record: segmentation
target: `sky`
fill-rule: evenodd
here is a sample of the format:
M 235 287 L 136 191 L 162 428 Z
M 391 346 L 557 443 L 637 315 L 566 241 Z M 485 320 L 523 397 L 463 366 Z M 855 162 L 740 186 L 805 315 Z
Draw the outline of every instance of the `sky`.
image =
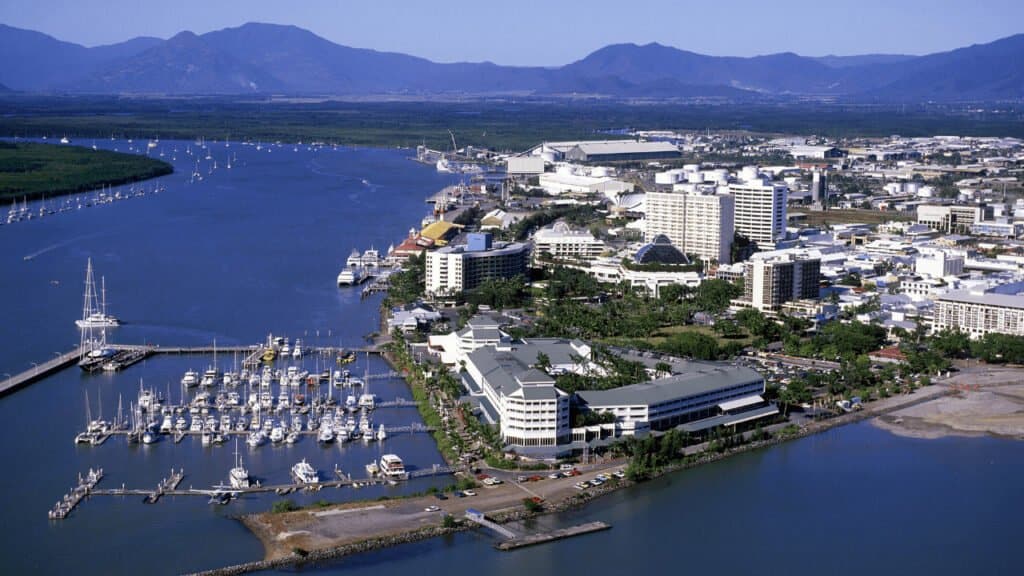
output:
M 60 39 L 89 46 L 113 43 L 142 35 L 167 38 L 185 29 L 200 34 L 253 21 L 296 25 L 342 45 L 411 54 L 440 62 L 489 61 L 506 65 L 557 66 L 574 61 L 607 44 L 655 42 L 709 55 L 748 56 L 789 51 L 809 56 L 879 53 L 926 54 L 993 40 L 1024 31 L 1024 0 L 859 0 L 853 1 L 805 0 L 513 0 L 505 2 L 486 0 L 3 0 L 0 4 L 0 23 L 40 31 Z

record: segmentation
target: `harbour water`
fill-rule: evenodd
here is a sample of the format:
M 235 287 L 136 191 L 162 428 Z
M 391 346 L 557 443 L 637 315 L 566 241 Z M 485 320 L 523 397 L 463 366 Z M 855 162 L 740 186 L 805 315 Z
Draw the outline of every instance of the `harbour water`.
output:
M 0 227 L 0 294 L 5 312 L 0 328 L 0 378 L 77 345 L 86 257 L 106 280 L 110 311 L 126 323 L 110 332 L 114 342 L 173 345 L 248 344 L 263 340 L 269 332 L 316 344 L 356 346 L 376 328 L 378 296 L 360 303 L 358 288 L 338 289 L 333 280 L 352 248 L 386 248 L 424 215 L 423 198 L 457 179 L 405 160 L 408 151 L 343 149 L 208 144 L 218 170 L 200 154 L 202 181 L 189 183 L 197 161 L 183 152 L 195 143 L 160 142 L 167 160 L 178 147 L 177 173 L 161 179 L 167 190 L 159 194 Z M 600 519 L 614 525 L 611 531 L 510 553 L 495 552 L 491 535 L 471 532 L 354 557 L 303 571 L 366 574 L 484 570 L 492 574 L 608 574 L 696 570 L 722 573 L 835 574 L 889 573 L 1014 574 L 1015 530 L 1024 499 L 1016 484 L 1024 471 L 1024 443 L 994 438 L 906 439 L 860 424 L 663 478 L 636 489 L 618 492 L 581 511 L 538 519 L 546 527 Z M 224 481 L 233 461 L 233 443 L 205 448 L 195 439 L 132 447 L 117 437 L 96 448 L 71 443 L 84 424 L 86 392 L 94 416 L 113 417 L 119 394 L 125 404 L 137 394 L 139 382 L 178 399 L 183 371 L 205 369 L 212 357 L 159 356 L 116 374 L 85 375 L 71 368 L 0 400 L 0 450 L 7 469 L 0 479 L 5 521 L 0 529 L 0 552 L 5 572 L 101 574 L 137 571 L 163 575 L 259 559 L 262 546 L 229 516 L 268 509 L 277 496 L 249 496 L 225 506 L 211 506 L 202 497 L 175 497 L 147 506 L 138 497 L 88 499 L 66 521 L 47 521 L 46 512 L 89 467 L 102 467 L 106 475 L 99 487 L 152 487 L 174 467 L 186 470 L 182 487 L 208 487 Z M 325 475 L 337 464 L 354 474 L 383 450 L 375 444 L 322 447 L 306 437 L 293 446 L 240 447 L 249 472 L 264 483 L 287 482 L 290 465 L 305 457 Z M 398 485 L 291 495 L 298 502 L 396 495 L 444 481 L 433 477 Z M 412 434 L 390 437 L 385 446 L 415 468 L 441 462 L 428 435 Z M 399 425 L 418 420 L 414 408 L 376 410 L 373 422 Z M 402 381 L 372 380 L 370 390 L 382 399 L 410 396 Z M 380 359 L 359 357 L 352 373 L 387 371 Z M 127 148 L 126 142 L 98 141 L 98 146 Z M 229 368 L 234 358 L 221 354 L 219 364 Z
M 108 309 L 125 323 L 108 334 L 117 343 L 206 346 L 244 345 L 265 341 L 268 333 L 302 339 L 305 345 L 360 347 L 377 328 L 379 296 L 360 301 L 360 288 L 337 288 L 335 278 L 353 248 L 385 250 L 421 219 L 428 207 L 422 200 L 454 179 L 405 159 L 408 151 L 321 148 L 207 143 L 218 169 L 193 142 L 161 142 L 151 155 L 163 150 L 168 161 L 177 147 L 176 173 L 161 179 L 162 193 L 0 226 L 0 293 L 5 312 L 0 328 L 0 378 L 22 370 L 77 345 L 86 258 L 91 257 L 98 276 L 106 277 Z M 173 469 L 185 468 L 183 487 L 207 488 L 225 482 L 233 461 L 234 443 L 203 448 L 196 436 L 175 445 L 168 436 L 150 446 L 130 445 L 117 436 L 96 447 L 72 443 L 85 424 L 87 393 L 93 418 L 113 419 L 120 396 L 125 407 L 138 396 L 139 382 L 179 401 L 181 375 L 190 368 L 202 372 L 214 358 L 205 356 L 155 356 L 120 373 L 87 375 L 72 367 L 0 400 L 0 452 L 10 468 L 0 479 L 5 515 L 0 554 L 9 573 L 175 573 L 259 558 L 262 546 L 229 516 L 268 509 L 277 495 L 248 495 L 225 506 L 208 505 L 206 497 L 169 497 L 154 505 L 144 505 L 141 497 L 95 497 L 84 502 L 64 521 L 48 521 L 45 512 L 91 467 L 102 467 L 106 474 L 99 488 L 152 488 Z M 365 476 L 364 465 L 388 451 L 401 455 L 411 470 L 443 462 L 429 434 L 392 434 L 384 444 L 355 442 L 320 447 L 312 436 L 293 444 L 249 449 L 242 438 L 239 444 L 245 466 L 263 484 L 288 484 L 290 467 L 304 457 L 326 477 L 337 466 L 356 477 Z M 393 486 L 334 489 L 288 495 L 298 503 L 395 495 L 446 482 L 445 478 L 424 478 Z M 421 421 L 415 408 L 380 408 L 372 414 L 373 425 L 399 426 Z M 411 397 L 400 379 L 374 379 L 368 390 L 382 400 Z M 360 356 L 350 367 L 354 376 L 389 372 L 381 358 Z M 235 361 L 232 354 L 219 354 L 217 363 L 227 371 Z M 97 141 L 99 147 L 127 149 L 124 141 Z M 305 369 L 317 371 L 317 357 L 306 356 Z M 197 163 L 204 180 L 190 182 Z

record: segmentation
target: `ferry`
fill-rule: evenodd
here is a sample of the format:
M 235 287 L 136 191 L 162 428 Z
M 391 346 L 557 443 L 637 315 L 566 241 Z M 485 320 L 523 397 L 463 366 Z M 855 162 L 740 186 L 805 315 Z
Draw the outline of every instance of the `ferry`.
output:
M 319 478 L 315 469 L 304 459 L 292 467 L 291 472 L 297 483 L 319 483 Z
M 394 454 L 383 454 L 380 459 L 380 473 L 386 477 L 396 479 L 404 479 L 409 476 L 405 470 L 403 462 L 400 457 Z
M 355 266 L 353 267 L 347 267 L 340 272 L 337 278 L 337 282 L 339 287 L 343 286 L 356 285 L 360 284 L 369 278 L 369 274 L 364 266 Z

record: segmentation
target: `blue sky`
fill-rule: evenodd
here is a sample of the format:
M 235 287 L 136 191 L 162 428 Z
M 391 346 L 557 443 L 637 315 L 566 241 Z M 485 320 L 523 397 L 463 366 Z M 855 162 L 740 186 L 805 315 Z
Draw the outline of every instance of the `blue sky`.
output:
M 843 0 L 717 0 L 696 2 L 692 0 L 591 0 L 584 2 L 557 0 L 472 0 L 245 0 L 3 0 L 0 4 L 0 23 L 42 31 L 57 38 L 90 46 L 121 41 L 140 34 L 166 38 L 184 29 L 200 33 L 255 21 L 298 25 L 339 44 L 407 53 L 439 61 L 489 61 L 511 65 L 561 65 L 576 60 L 603 45 L 622 42 L 656 42 L 706 54 L 744 56 L 790 51 L 805 55 L 880 53 L 924 54 L 993 40 L 1024 31 L 1024 0 Z

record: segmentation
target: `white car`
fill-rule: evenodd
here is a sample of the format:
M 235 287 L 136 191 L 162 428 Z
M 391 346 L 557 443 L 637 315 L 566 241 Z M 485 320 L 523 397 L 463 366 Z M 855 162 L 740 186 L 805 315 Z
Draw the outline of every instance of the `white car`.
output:
M 463 494 L 468 497 L 475 496 L 476 494 L 477 493 L 471 490 L 465 490 L 464 489 Z
M 440 509 L 437 505 L 432 505 L 427 507 L 423 510 L 426 512 L 436 512 L 440 510 Z

